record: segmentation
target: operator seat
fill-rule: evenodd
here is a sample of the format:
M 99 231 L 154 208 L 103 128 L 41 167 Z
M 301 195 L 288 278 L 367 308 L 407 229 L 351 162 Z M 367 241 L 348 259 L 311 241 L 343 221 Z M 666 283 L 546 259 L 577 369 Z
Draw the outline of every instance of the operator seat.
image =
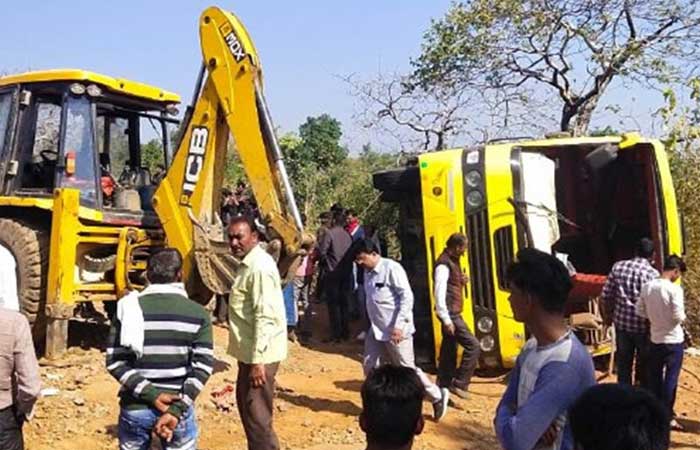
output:
M 144 211 L 153 211 L 153 198 L 156 188 L 152 183 L 150 171 L 148 168 L 142 167 L 136 171 L 135 178 L 135 186 L 134 186 L 138 193 L 141 201 L 141 206 Z

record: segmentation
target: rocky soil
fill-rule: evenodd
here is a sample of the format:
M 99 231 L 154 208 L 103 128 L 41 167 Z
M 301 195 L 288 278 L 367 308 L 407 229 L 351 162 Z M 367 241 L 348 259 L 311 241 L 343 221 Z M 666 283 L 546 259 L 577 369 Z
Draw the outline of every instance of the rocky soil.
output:
M 284 449 L 345 450 L 362 450 L 364 437 L 356 421 L 362 407 L 359 392 L 362 379 L 360 359 L 362 349 L 359 343 L 339 345 L 324 344 L 314 341 L 307 347 L 292 343 L 289 358 L 282 366 L 278 379 L 275 418 L 275 426 Z M 35 418 L 25 428 L 25 437 L 28 450 L 84 450 L 117 448 L 116 427 L 118 415 L 117 384 L 104 369 L 104 354 L 99 347 L 106 334 L 105 326 L 73 324 L 73 344 L 66 355 L 56 362 L 42 361 L 41 374 L 48 395 L 39 402 Z M 502 378 L 478 378 L 470 389 L 472 397 L 466 401 L 458 400 L 443 421 L 436 423 L 428 420 L 423 434 L 417 438 L 415 450 L 491 450 L 498 447 L 491 425 L 495 408 L 504 388 Z M 230 391 L 235 384 L 236 364 L 225 352 L 227 334 L 226 329 L 215 327 L 215 372 L 197 402 L 197 413 L 200 430 L 199 450 L 242 450 L 246 448 L 244 435 Z M 687 357 L 678 396 L 677 410 L 682 416 L 688 432 L 672 434 L 673 449 L 699 449 L 700 442 L 700 358 Z M 424 410 L 427 415 L 431 409 L 426 403 Z

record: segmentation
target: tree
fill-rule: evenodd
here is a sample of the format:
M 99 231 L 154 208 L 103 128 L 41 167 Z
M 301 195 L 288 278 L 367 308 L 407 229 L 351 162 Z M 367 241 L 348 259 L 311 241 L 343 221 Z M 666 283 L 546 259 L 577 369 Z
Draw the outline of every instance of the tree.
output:
M 433 21 L 425 35 L 420 56 L 413 61 L 413 82 L 425 89 L 447 86 L 454 88 L 504 92 L 530 88 L 556 95 L 561 102 L 560 129 L 578 135 L 586 133 L 593 113 L 613 80 L 620 78 L 655 86 L 682 79 L 686 62 L 696 56 L 700 47 L 700 6 L 692 0 L 474 0 L 454 3 L 442 19 Z
M 415 83 L 410 75 L 394 74 L 387 76 L 381 74 L 370 80 L 359 80 L 352 76 L 342 77 L 350 87 L 351 92 L 359 101 L 359 109 L 354 118 L 365 128 L 375 129 L 394 138 L 401 150 L 410 152 L 445 149 L 453 144 L 455 140 L 467 137 L 473 142 L 484 142 L 490 139 L 515 134 L 523 134 L 537 128 L 547 131 L 540 126 L 551 118 L 542 119 L 541 110 L 535 107 L 535 102 L 523 89 L 519 92 L 495 91 L 488 92 L 449 84 L 442 84 L 427 88 Z
M 342 135 L 341 123 L 327 114 L 323 114 L 317 117 L 309 117 L 299 128 L 299 134 L 287 133 L 278 140 L 285 159 L 285 164 L 291 180 L 297 202 L 302 213 L 309 217 L 326 208 L 333 202 L 332 195 L 336 186 L 340 183 L 343 177 L 340 167 L 347 157 L 348 150 L 339 143 Z
M 152 139 L 141 147 L 141 166 L 149 169 L 149 171 L 153 174 L 157 172 L 159 166 L 165 167 L 164 150 L 161 141 L 157 139 Z
M 299 136 L 301 140 L 300 144 L 296 151 L 298 154 L 298 158 L 311 161 L 318 167 L 327 167 L 338 163 L 347 157 L 348 151 L 340 143 L 340 139 L 342 135 L 341 125 L 339 121 L 327 114 L 323 114 L 317 117 L 308 117 L 305 123 L 299 127 Z
M 684 225 L 685 253 L 684 257 L 689 270 L 683 277 L 683 286 L 685 291 L 686 307 L 689 318 L 687 323 L 694 337 L 700 336 L 700 303 L 698 299 L 700 295 L 700 198 L 697 194 L 700 188 L 700 78 L 691 78 L 681 90 L 665 89 L 664 94 L 666 102 L 659 112 L 667 135 L 666 146 L 670 161 L 670 166 L 674 181 L 676 197 Z
M 350 76 L 343 79 L 351 88 L 352 94 L 362 101 L 361 113 L 356 116 L 364 128 L 381 127 L 382 131 L 396 137 L 402 147 L 406 146 L 422 148 L 424 150 L 445 148 L 450 137 L 460 133 L 469 121 L 463 110 L 470 100 L 463 92 L 451 92 L 443 90 L 424 91 L 415 89 L 411 86 L 408 77 L 396 74 L 388 77 L 380 76 L 368 81 L 358 81 Z M 416 134 L 417 138 L 404 140 L 400 128 L 405 128 Z
M 308 223 L 313 224 L 320 213 L 327 210 L 331 204 L 339 202 L 346 207 L 355 209 L 364 222 L 374 224 L 390 234 L 392 225 L 396 224 L 398 217 L 394 205 L 379 203 L 379 193 L 374 190 L 372 184 L 372 173 L 389 168 L 395 164 L 396 155 L 374 151 L 366 144 L 358 157 L 349 157 L 346 149 L 338 142 L 342 134 L 340 122 L 325 114 L 317 117 L 312 117 L 299 127 L 299 134 L 287 133 L 278 138 L 299 209 L 307 218 Z

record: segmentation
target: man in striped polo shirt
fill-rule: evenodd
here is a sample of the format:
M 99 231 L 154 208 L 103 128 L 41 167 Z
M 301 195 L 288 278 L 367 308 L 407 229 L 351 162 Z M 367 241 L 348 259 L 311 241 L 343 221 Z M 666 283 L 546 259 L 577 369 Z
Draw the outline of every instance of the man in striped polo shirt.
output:
M 118 431 L 120 450 L 138 450 L 150 448 L 151 434 L 154 429 L 161 438 L 163 449 L 196 449 L 197 430 L 194 402 L 213 370 L 213 350 L 211 322 L 204 308 L 188 298 L 181 281 L 182 257 L 174 248 L 165 248 L 150 256 L 147 266 L 148 287 L 137 295 L 131 294 L 119 301 L 117 316 L 110 331 L 107 349 L 106 363 L 109 373 L 122 384 L 119 394 L 121 408 Z

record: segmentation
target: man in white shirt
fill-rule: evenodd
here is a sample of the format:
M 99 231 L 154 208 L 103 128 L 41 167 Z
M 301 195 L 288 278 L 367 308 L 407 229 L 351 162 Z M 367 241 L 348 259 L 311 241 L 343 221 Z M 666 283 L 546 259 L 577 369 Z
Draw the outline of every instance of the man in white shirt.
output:
M 423 384 L 427 395 L 433 403 L 434 418 L 437 422 L 446 414 L 449 397 L 449 391 L 434 384 L 423 371 L 415 366 L 413 343 L 413 334 L 415 330 L 413 318 L 413 294 L 405 271 L 399 263 L 390 259 L 381 257 L 374 241 L 366 238 L 356 242 L 353 248 L 355 261 L 364 271 L 364 286 L 366 297 L 366 306 L 370 327 L 366 336 L 363 363 L 365 376 L 381 364 L 390 364 L 413 368 Z
M 436 313 L 442 324 L 442 336 L 438 372 L 438 386 L 446 387 L 454 394 L 463 399 L 468 398 L 467 391 L 468 387 L 477 365 L 480 353 L 479 343 L 462 318 L 464 291 L 469 279 L 462 271 L 460 264 L 460 258 L 466 251 L 468 242 L 466 236 L 461 233 L 454 233 L 447 240 L 446 247 L 435 263 L 434 280 L 434 293 L 436 304 Z M 457 369 L 457 343 L 464 348 L 461 363 Z
M 650 323 L 651 341 L 649 356 L 649 384 L 652 391 L 667 407 L 672 418 L 679 375 L 681 371 L 684 349 L 684 335 L 682 324 L 686 317 L 684 309 L 684 295 L 682 287 L 675 283 L 686 270 L 686 266 L 683 260 L 675 255 L 671 255 L 665 261 L 663 271 L 660 277 L 645 284 L 642 289 L 639 301 L 636 306 L 636 312 L 640 317 L 648 319 Z M 673 418 L 671 424 L 672 429 L 680 429 L 681 425 Z

